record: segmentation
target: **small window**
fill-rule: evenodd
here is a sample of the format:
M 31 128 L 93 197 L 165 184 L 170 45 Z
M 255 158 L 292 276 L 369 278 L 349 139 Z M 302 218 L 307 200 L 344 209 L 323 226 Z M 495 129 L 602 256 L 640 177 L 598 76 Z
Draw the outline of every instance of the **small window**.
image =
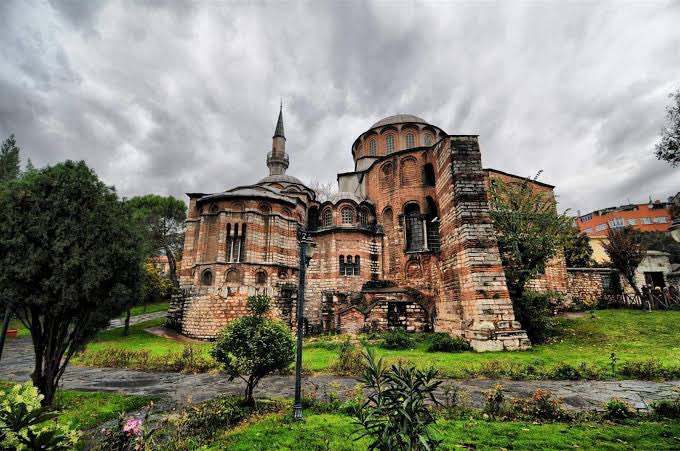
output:
M 346 207 L 341 210 L 342 224 L 353 224 L 354 222 L 354 211 L 352 208 Z
M 424 137 L 424 144 L 427 146 L 431 146 L 432 144 L 432 136 L 429 134 L 425 134 Z
M 360 274 L 360 256 L 356 255 L 355 257 L 353 271 L 353 275 L 359 276 Z
M 663 224 L 668 222 L 668 218 L 664 216 L 658 216 L 660 217 L 655 217 L 654 220 L 655 223 L 659 223 Z
M 345 265 L 344 256 L 339 256 L 339 274 L 341 275 L 345 275 Z
M 204 286 L 212 286 L 213 282 L 213 276 L 212 271 L 208 270 L 206 270 L 202 273 L 201 278 L 201 284 Z
M 628 225 L 637 225 L 638 223 L 637 219 L 628 219 L 627 222 Z
M 607 229 L 608 227 L 608 225 L 606 224 L 600 224 L 595 227 L 596 232 L 597 231 L 602 231 Z
M 369 156 L 376 156 L 377 152 L 377 148 L 376 141 L 375 139 L 371 139 L 369 142 Z
M 264 271 L 260 271 L 256 273 L 256 284 L 261 285 L 262 285 L 266 284 L 267 280 L 267 273 Z
M 429 186 L 435 186 L 435 177 L 433 165 L 430 163 L 428 163 L 424 165 L 423 170 L 423 179 L 424 185 Z M 492 184 L 496 181 L 494 180 L 493 179 Z
M 366 208 L 361 208 L 359 211 L 358 216 L 360 225 L 365 226 L 369 225 L 368 224 L 369 212 Z
M 287 217 L 292 217 L 292 213 L 290 209 L 286 208 L 285 208 L 283 209 L 282 210 L 282 215 L 283 215 Z
M 405 143 L 406 147 L 404 148 L 409 149 L 415 147 L 415 138 L 413 133 L 407 133 L 405 136 Z
M 394 135 L 388 135 L 386 138 L 386 153 L 389 154 L 393 153 L 394 151 L 395 146 L 394 141 Z
M 332 209 L 328 208 L 324 210 L 322 217 L 323 222 L 322 223 L 324 227 L 328 227 L 332 226 L 333 223 L 332 218 Z
M 648 225 L 652 224 L 652 222 L 651 218 L 647 217 L 644 217 L 640 219 L 642 225 Z

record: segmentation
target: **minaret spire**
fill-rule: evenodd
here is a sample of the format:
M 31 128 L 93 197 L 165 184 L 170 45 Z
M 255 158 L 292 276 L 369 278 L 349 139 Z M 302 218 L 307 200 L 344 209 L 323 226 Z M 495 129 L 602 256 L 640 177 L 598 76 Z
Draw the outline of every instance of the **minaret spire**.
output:
M 285 145 L 286 141 L 284 129 L 282 110 L 282 100 L 281 98 L 279 114 L 274 134 L 272 138 L 272 151 L 267 154 L 267 165 L 269 169 L 270 175 L 284 175 L 289 165 L 289 158 L 285 151 Z

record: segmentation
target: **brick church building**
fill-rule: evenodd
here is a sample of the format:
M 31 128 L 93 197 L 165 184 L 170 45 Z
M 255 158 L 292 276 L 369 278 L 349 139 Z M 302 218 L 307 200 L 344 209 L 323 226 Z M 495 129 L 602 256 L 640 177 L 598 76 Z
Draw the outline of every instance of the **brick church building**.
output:
M 307 270 L 304 313 L 308 333 L 337 332 L 345 333 L 400 328 L 410 331 L 441 331 L 465 337 L 476 350 L 510 350 L 528 348 L 529 342 L 520 324 L 515 320 L 490 216 L 487 195 L 488 187 L 496 179 L 519 180 L 523 178 L 482 167 L 478 138 L 474 135 L 452 135 L 416 116 L 403 114 L 381 119 L 356 138 L 351 149 L 355 171 L 338 174 L 339 192 L 322 201 L 302 181 L 286 173 L 289 163 L 282 115 L 280 111 L 270 152 L 265 157 L 270 174 L 252 185 L 238 186 L 219 193 L 189 193 L 189 209 L 183 255 L 179 271 L 182 294 L 173 299 L 168 315 L 168 324 L 190 337 L 210 339 L 230 320 L 246 313 L 246 297 L 256 293 L 267 293 L 274 300 L 274 315 L 292 325 L 295 317 L 298 277 L 298 227 L 310 232 L 316 244 L 316 252 Z M 538 288 L 566 290 L 566 270 L 563 258 L 554 260 L 535 284 Z M 553 193 L 550 185 L 534 182 L 534 188 Z

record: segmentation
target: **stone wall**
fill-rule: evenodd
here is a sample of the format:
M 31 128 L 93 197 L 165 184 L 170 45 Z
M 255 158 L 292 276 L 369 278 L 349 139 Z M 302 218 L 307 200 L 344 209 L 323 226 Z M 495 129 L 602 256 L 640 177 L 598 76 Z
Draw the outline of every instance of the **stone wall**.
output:
M 568 282 L 568 293 L 573 301 L 573 308 L 588 308 L 593 307 L 599 302 L 603 300 L 605 295 L 620 292 L 621 287 L 618 271 L 608 268 L 567 268 Z

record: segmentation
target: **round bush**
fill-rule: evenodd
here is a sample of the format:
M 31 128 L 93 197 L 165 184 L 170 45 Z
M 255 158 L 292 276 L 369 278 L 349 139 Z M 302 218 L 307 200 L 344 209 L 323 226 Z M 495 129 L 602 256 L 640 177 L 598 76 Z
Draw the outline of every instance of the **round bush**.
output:
M 452 337 L 445 333 L 433 333 L 427 352 L 459 352 L 470 351 L 472 348 L 465 340 L 460 337 Z

